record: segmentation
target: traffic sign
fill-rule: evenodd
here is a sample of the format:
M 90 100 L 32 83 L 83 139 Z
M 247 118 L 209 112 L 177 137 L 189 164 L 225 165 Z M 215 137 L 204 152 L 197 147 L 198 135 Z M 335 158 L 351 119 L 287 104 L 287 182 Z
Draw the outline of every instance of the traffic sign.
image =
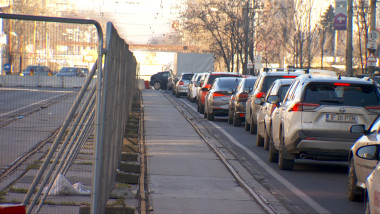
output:
M 367 57 L 367 62 L 375 62 L 376 63 L 377 62 L 376 58 L 375 58 L 373 53 L 370 53 L 368 59 Z
M 368 37 L 368 41 L 373 42 L 375 42 L 379 37 L 379 32 L 377 31 L 371 31 L 370 33 L 369 31 Z
M 375 42 L 368 42 L 367 45 L 367 49 L 372 50 L 376 50 L 377 48 L 377 43 Z
M 376 67 L 376 62 L 367 62 L 367 66 Z
M 3 69 L 8 72 L 9 70 L 10 72 L 11 67 L 12 66 L 8 63 L 7 63 L 3 65 Z
M 262 69 L 263 67 L 262 63 L 261 62 L 257 62 L 256 64 L 255 62 L 255 69 L 258 70 Z

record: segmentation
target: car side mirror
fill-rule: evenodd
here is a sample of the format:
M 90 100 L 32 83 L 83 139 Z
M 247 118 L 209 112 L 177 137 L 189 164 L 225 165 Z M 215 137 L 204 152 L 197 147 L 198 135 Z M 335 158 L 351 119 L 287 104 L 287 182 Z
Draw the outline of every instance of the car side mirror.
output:
M 205 92 L 210 90 L 208 89 L 210 88 L 202 88 L 201 90 Z
M 361 124 L 359 125 L 352 125 L 350 129 L 350 132 L 353 133 L 366 134 L 365 125 Z
M 262 99 L 260 98 L 256 98 L 254 102 L 254 103 L 258 105 L 262 105 L 263 103 Z
M 273 104 L 278 104 L 279 102 L 279 96 L 275 95 L 270 95 L 269 97 L 268 95 L 267 101 L 268 103 Z
M 368 146 L 364 146 L 358 149 L 356 155 L 361 158 L 369 160 L 373 160 L 377 159 L 376 153 L 377 155 L 378 146 L 376 145 L 370 145 Z

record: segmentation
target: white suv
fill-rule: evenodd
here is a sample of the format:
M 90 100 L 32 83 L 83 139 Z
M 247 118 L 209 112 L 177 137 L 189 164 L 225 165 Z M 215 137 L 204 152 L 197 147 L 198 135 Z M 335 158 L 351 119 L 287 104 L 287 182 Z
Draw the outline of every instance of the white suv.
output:
M 269 148 L 269 156 L 278 154 L 279 169 L 293 170 L 294 161 L 296 158 L 305 159 L 346 161 L 351 147 L 360 136 L 358 133 L 350 133 L 351 126 L 357 124 L 364 124 L 367 128 L 380 112 L 380 96 L 379 91 L 373 80 L 345 77 L 317 77 L 310 75 L 303 75 L 295 79 L 290 87 L 286 95 L 282 104 L 273 112 L 272 119 L 272 138 Z

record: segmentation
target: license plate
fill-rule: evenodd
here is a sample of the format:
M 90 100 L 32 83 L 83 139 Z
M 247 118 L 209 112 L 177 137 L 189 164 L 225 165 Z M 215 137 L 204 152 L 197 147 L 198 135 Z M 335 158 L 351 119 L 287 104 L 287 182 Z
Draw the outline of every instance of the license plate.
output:
M 344 122 L 353 123 L 357 123 L 357 115 L 347 114 L 326 114 L 326 122 Z

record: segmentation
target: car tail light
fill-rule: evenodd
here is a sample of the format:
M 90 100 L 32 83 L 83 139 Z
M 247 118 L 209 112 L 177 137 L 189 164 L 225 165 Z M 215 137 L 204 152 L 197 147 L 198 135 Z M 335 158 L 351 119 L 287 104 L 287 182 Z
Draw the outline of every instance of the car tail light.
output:
M 240 113 L 239 116 L 241 118 L 245 117 L 245 114 L 244 113 Z
M 371 112 L 376 112 L 376 113 L 380 112 L 380 106 L 365 106 L 365 109 Z
M 248 97 L 248 94 L 246 93 L 240 93 L 238 96 L 237 101 L 239 102 L 243 102 L 247 101 Z
M 334 83 L 334 86 L 350 86 L 350 84 L 348 83 Z
M 266 93 L 264 92 L 260 92 L 256 94 L 256 98 L 264 98 Z
M 179 83 L 179 85 L 184 85 L 184 82 L 181 80 Z
M 292 106 L 289 110 L 290 111 L 308 111 L 313 110 L 320 106 L 319 104 L 305 103 L 299 102 L 301 103 L 297 103 Z
M 287 78 L 291 79 L 292 78 L 296 78 L 298 76 L 284 76 L 281 78 Z
M 213 97 L 223 97 L 228 96 L 220 92 L 214 92 L 213 95 Z
M 211 84 L 207 84 L 203 87 L 209 89 L 211 88 Z

